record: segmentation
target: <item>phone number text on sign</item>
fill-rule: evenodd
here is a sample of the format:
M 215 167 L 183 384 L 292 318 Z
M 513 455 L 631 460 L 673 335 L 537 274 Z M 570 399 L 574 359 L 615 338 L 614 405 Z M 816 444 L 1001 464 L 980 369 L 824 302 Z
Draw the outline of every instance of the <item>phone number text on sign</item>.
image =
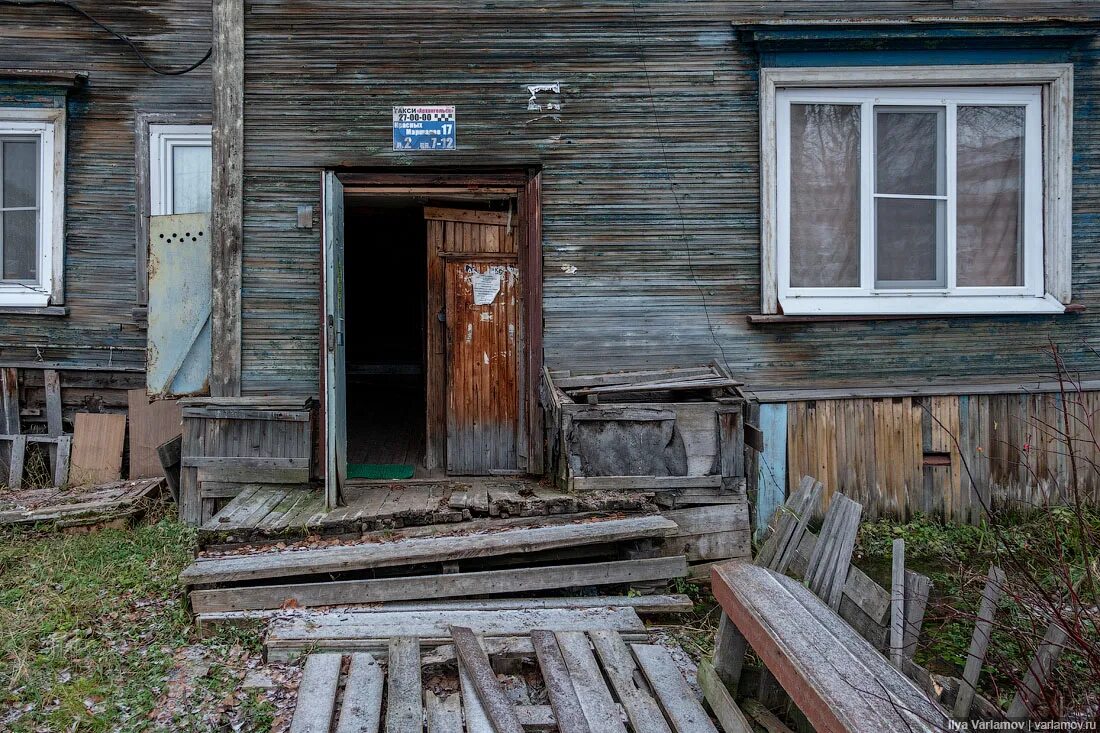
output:
M 396 106 L 392 108 L 393 120 L 393 150 L 453 150 L 457 148 L 456 139 L 456 118 L 454 106 Z

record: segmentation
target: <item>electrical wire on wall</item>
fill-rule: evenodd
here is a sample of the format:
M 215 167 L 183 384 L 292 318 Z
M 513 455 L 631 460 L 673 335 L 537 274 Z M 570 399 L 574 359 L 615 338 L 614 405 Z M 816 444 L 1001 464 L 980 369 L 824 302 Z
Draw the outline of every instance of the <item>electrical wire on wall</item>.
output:
M 664 176 L 668 181 L 670 193 L 676 208 L 681 240 L 686 255 L 689 273 L 693 283 L 698 290 L 710 337 L 718 350 L 727 373 L 732 373 L 724 347 L 719 338 L 709 308 L 706 291 L 696 275 L 691 241 L 687 233 L 684 213 L 672 174 L 661 125 L 660 116 L 654 98 L 654 93 L 646 58 L 644 36 L 640 25 L 637 1 L 632 0 L 631 7 L 634 30 L 647 89 L 649 101 L 659 147 Z M 781 492 L 785 492 L 784 487 L 780 486 L 772 468 L 763 453 L 758 453 L 760 459 L 764 464 L 770 480 Z
M 156 74 L 164 76 L 179 76 L 190 72 L 198 68 L 211 58 L 212 52 L 212 45 L 198 61 L 186 67 L 178 69 L 166 69 L 153 64 L 131 39 L 102 22 L 69 0 L 0 0 L 0 6 L 28 7 L 39 6 L 46 6 L 63 7 L 81 16 L 94 25 L 126 44 L 144 66 Z

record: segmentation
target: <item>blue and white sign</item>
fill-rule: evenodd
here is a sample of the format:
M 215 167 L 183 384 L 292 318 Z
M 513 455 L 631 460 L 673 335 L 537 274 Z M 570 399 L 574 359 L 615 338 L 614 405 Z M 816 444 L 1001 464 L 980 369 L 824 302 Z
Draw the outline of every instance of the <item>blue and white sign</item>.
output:
M 454 106 L 393 106 L 393 150 L 453 150 L 457 149 L 456 138 L 456 115 Z

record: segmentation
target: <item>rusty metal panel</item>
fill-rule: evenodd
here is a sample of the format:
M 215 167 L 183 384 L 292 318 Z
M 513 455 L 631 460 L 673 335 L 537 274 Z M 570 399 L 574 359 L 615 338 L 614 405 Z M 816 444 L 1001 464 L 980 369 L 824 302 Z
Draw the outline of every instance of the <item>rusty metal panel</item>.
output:
M 518 269 L 513 265 L 479 261 L 450 260 L 446 264 L 445 290 L 448 338 L 447 381 L 447 467 L 449 473 L 471 475 L 517 470 L 518 390 L 518 350 L 519 286 Z
M 179 396 L 206 394 L 209 389 L 211 338 L 210 326 L 211 288 L 210 213 L 151 216 L 150 225 L 147 384 L 149 393 L 156 397 Z

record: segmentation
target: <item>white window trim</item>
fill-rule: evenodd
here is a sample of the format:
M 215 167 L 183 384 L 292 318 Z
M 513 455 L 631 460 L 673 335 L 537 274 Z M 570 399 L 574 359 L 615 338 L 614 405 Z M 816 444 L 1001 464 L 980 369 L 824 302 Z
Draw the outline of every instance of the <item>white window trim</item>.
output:
M 155 216 L 174 213 L 172 207 L 174 178 L 172 169 L 173 163 L 173 148 L 177 146 L 212 145 L 212 125 L 149 124 L 150 214 Z
M 64 248 L 64 210 L 65 134 L 66 112 L 64 108 L 0 108 L 0 134 L 38 134 L 40 143 L 39 196 L 39 221 L 38 284 L 31 284 L 0 281 L 0 307 L 42 307 L 63 304 Z
M 761 262 L 762 312 L 796 314 L 842 315 L 991 313 L 996 314 L 1063 312 L 1071 297 L 1072 183 L 1072 140 L 1073 68 L 1071 64 L 1023 65 L 881 67 L 762 68 L 761 73 Z M 942 87 L 946 86 L 987 87 L 1039 86 L 1042 90 L 1043 177 L 1042 182 L 1043 220 L 1042 287 L 1026 294 L 1012 295 L 975 294 L 966 296 L 918 293 L 877 297 L 781 298 L 779 221 L 778 98 L 780 90 L 823 87 L 831 90 L 885 87 Z

